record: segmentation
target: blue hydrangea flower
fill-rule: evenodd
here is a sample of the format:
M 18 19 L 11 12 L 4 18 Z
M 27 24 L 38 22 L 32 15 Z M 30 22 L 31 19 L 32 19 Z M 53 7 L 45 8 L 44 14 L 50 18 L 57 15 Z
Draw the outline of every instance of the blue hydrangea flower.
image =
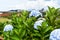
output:
M 39 18 L 38 21 L 35 22 L 34 27 L 36 29 L 38 29 L 37 26 L 41 26 L 42 24 L 43 21 L 44 23 L 45 19 L 43 18 Z
M 13 26 L 9 24 L 4 27 L 4 31 L 12 31 L 13 27 Z
M 32 10 L 30 14 L 29 13 L 29 17 L 34 16 L 36 17 L 41 16 L 42 18 L 42 13 L 41 13 L 37 10 Z
M 60 29 L 56 29 L 52 31 L 50 35 L 50 38 L 48 39 L 53 40 L 60 40 Z

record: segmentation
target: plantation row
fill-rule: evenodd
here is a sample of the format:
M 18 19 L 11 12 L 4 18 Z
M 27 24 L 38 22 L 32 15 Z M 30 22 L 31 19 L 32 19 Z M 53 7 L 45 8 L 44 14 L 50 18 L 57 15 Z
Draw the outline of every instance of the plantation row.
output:
M 60 40 L 60 28 L 59 30 L 60 26 L 60 9 L 59 8 L 55 9 L 53 6 L 52 8 L 48 7 L 48 10 L 44 12 L 46 14 L 44 15 L 42 14 L 38 11 L 34 10 L 30 12 L 25 10 L 21 11 L 22 12 L 18 15 L 15 13 L 14 12 L 11 16 L 7 17 L 8 19 L 9 17 L 10 21 L 4 22 L 0 22 L 0 37 L 1 35 L 0 39 L 3 40 Z M 43 16 L 44 16 L 44 17 L 43 18 Z

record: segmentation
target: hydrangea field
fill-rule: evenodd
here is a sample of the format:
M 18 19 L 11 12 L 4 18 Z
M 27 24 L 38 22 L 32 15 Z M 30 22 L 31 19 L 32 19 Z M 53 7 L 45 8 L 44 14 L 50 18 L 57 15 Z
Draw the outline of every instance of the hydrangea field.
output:
M 60 40 L 60 8 L 49 7 L 47 8 L 49 9 L 42 13 L 44 13 L 45 14 L 43 18 L 43 14 L 37 10 L 32 10 L 31 12 L 24 10 L 21 11 L 19 16 L 18 14 L 17 16 L 17 13 L 13 13 L 10 17 L 10 20 L 12 21 L 4 22 L 0 22 L 0 40 Z

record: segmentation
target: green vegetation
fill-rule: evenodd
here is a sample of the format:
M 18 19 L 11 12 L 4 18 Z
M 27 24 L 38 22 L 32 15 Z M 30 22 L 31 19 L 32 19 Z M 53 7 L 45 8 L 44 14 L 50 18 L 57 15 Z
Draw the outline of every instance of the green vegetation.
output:
M 60 12 L 59 12 L 59 8 L 57 9 L 54 8 L 53 6 L 52 8 L 48 7 L 49 10 L 47 10 L 45 15 L 45 19 L 47 20 L 42 23 L 42 26 L 38 26 L 38 29 L 34 29 L 34 24 L 37 21 L 37 18 L 36 17 L 29 17 L 29 14 L 31 14 L 29 12 L 24 10 L 21 12 L 21 15 L 17 16 L 16 13 L 11 15 L 11 17 L 10 20 L 12 20 L 10 22 L 8 21 L 8 23 L 7 22 L 5 22 L 1 24 L 0 22 L 0 27 L 2 30 L 1 30 L 1 33 L 2 33 L 4 40 L 49 40 L 50 33 L 55 29 L 60 28 L 60 19 L 59 19 L 59 14 L 60 14 Z M 4 25 L 8 24 L 9 23 L 13 25 L 14 29 L 12 31 L 5 32 L 3 31 Z M 1 21 L 3 21 L 3 19 L 5 20 L 9 20 L 9 19 L 6 19 L 6 18 L 1 18 Z M 58 18 L 58 21 L 57 18 Z M 48 25 L 47 25 L 48 24 Z M 47 26 L 46 25 L 47 25 Z
M 1 17 L 0 20 L 0 22 L 5 22 L 10 21 L 10 19 Z

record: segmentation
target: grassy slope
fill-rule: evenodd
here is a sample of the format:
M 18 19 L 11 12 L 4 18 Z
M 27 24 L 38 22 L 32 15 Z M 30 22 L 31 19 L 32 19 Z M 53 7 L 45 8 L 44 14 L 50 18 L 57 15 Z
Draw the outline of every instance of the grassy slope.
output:
M 0 18 L 0 22 L 5 22 L 10 20 L 7 18 Z

